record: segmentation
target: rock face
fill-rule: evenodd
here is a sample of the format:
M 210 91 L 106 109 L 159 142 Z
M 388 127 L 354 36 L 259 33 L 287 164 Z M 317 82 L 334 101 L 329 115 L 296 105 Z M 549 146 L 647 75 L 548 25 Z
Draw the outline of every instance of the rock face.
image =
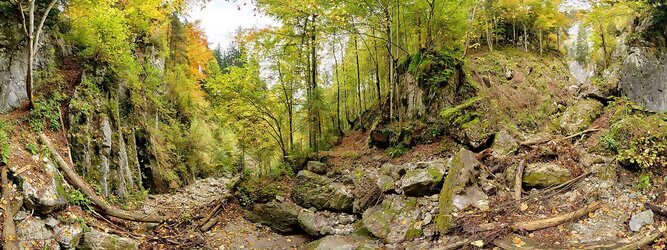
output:
M 304 247 L 307 250 L 360 250 L 362 249 L 367 250 L 380 249 L 380 247 L 375 241 L 365 237 L 356 235 L 351 235 L 349 236 L 328 236 L 313 242 Z
M 656 55 L 643 49 L 633 48 L 630 54 L 623 62 L 621 67 L 620 88 L 622 93 L 631 99 L 651 110 L 658 112 L 663 112 L 667 111 L 667 94 L 664 93 L 667 91 L 667 55 Z
M 375 236 L 387 243 L 398 243 L 411 240 L 422 235 L 422 225 L 421 214 L 417 207 L 417 198 L 393 195 L 385 198 L 381 204 L 373 207 L 365 211 L 362 218 L 363 226 Z
M 254 204 L 251 211 L 245 211 L 245 217 L 252 222 L 264 224 L 282 233 L 290 233 L 299 230 L 300 226 L 299 221 L 299 213 L 301 212 L 302 208 L 293 203 L 287 202 L 282 203 L 280 202 L 272 201 L 265 204 Z
M 307 210 L 303 210 L 298 216 L 298 220 L 300 225 L 309 235 L 317 237 L 329 235 L 347 235 L 352 233 L 355 229 L 353 224 L 356 220 L 356 216 L 342 213 L 334 213 L 326 211 L 319 212 L 314 212 Z
M 47 160 L 43 169 L 29 170 L 20 173 L 19 176 L 22 181 L 22 187 L 25 204 L 28 209 L 32 209 L 41 214 L 48 214 L 59 210 L 67 206 L 67 202 L 64 191 L 61 185 L 61 180 L 56 168 L 53 163 Z
M 382 191 L 375 180 L 379 178 L 373 176 L 369 173 L 361 171 L 355 173 L 353 194 L 354 198 L 353 205 L 353 212 L 361 214 L 364 211 L 372 206 L 376 205 L 380 200 L 382 195 Z
M 652 211 L 650 210 L 646 210 L 639 213 L 632 215 L 632 216 L 629 223 L 629 227 L 631 231 L 636 232 L 640 231 L 643 226 L 653 224 L 654 222 L 654 215 Z
M 444 161 L 434 161 L 432 162 L 422 162 L 417 164 L 406 172 L 403 176 L 400 183 L 400 187 L 406 195 L 415 196 L 422 196 L 435 193 L 439 190 L 435 190 L 436 186 L 441 182 L 447 170 Z
M 589 127 L 595 119 L 597 119 L 602 113 L 604 108 L 603 104 L 595 100 L 591 99 L 584 99 L 586 100 L 581 100 L 569 107 L 567 109 L 563 115 L 560 122 L 560 127 L 565 130 L 569 134 L 573 134 L 581 131 Z
M 115 235 L 109 234 L 99 231 L 93 229 L 93 230 L 84 234 L 83 239 L 77 249 L 86 250 L 134 250 L 138 249 L 138 242 L 132 239 Z
M 571 177 L 571 173 L 569 169 L 563 167 L 556 164 L 548 163 L 534 163 L 526 166 L 523 178 L 523 184 L 527 187 L 531 187 L 542 188 L 561 184 L 567 182 Z
M 354 200 L 351 189 L 342 183 L 335 182 L 327 177 L 318 175 L 310 171 L 304 170 L 298 173 L 294 180 L 292 198 L 297 204 L 305 208 L 315 207 L 319 210 L 344 211 L 351 211 Z
M 60 245 L 56 241 L 51 231 L 47 228 L 45 223 L 41 220 L 37 219 L 33 217 L 31 217 L 24 220 L 16 225 L 16 232 L 19 239 L 19 245 L 21 249 L 29 250 L 34 249 L 51 249 L 56 250 L 60 249 Z
M 454 188 L 454 193 L 452 201 L 453 206 L 460 210 L 463 210 L 470 206 L 476 207 L 483 210 L 487 210 L 489 208 L 488 197 L 483 188 L 487 183 L 487 174 L 481 168 L 482 164 L 477 159 L 474 153 L 468 150 L 462 149 L 450 159 L 450 168 L 458 167 L 460 169 Z

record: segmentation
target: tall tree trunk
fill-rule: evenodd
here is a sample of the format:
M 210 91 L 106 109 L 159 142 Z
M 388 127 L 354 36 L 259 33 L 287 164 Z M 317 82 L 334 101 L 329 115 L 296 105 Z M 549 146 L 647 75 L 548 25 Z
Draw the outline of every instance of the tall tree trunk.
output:
M 539 29 L 539 40 L 540 56 L 543 52 L 543 33 L 542 29 Z
M 313 115 L 312 119 L 314 120 L 314 152 L 317 153 L 319 152 L 319 135 L 318 131 L 320 130 L 320 115 L 319 108 L 316 102 L 320 101 L 317 88 L 317 69 L 316 46 L 316 28 L 315 23 L 317 16 L 313 15 L 312 17 L 313 19 L 311 39 L 311 65 L 312 63 L 311 72 L 311 78 L 313 95 L 314 99 L 312 101 L 315 106 Z
M 334 43 L 332 49 L 334 61 L 334 69 L 335 73 L 336 89 L 336 125 L 338 132 L 339 136 L 343 136 L 344 135 L 343 130 L 341 126 L 340 109 L 341 109 L 340 104 L 340 80 L 338 66 L 338 62 L 335 47 L 335 42 Z M 334 35 L 334 42 L 335 40 L 336 41 L 335 33 Z
M 527 47 L 528 39 L 528 35 L 526 25 L 527 24 L 523 23 L 523 28 L 524 34 L 523 38 L 524 42 L 524 48 L 525 52 L 528 52 L 528 45 Z
M 601 21 L 599 19 L 598 21 L 598 25 L 599 25 L 601 41 L 602 41 L 603 53 L 604 53 L 603 58 L 604 67 L 607 68 L 608 64 L 607 56 L 608 54 L 607 50 L 607 46 L 604 31 L 603 26 Z
M 359 60 L 358 45 L 357 38 L 355 35 L 354 40 L 355 51 L 356 65 L 356 74 L 357 86 L 356 84 L 357 90 L 358 108 L 359 108 L 357 116 L 360 118 L 362 113 L 362 105 L 361 88 L 360 69 Z
M 468 21 L 468 25 L 466 33 L 466 37 L 463 55 L 462 58 L 465 58 L 468 50 L 470 39 L 470 34 L 472 26 L 473 21 L 474 21 L 477 8 L 477 2 L 479 1 L 475 0 L 473 8 L 472 13 Z
M 493 37 L 490 31 L 489 26 L 490 25 L 488 21 L 488 20 L 485 19 L 485 23 L 486 37 L 487 44 L 489 48 L 490 51 L 493 52 Z

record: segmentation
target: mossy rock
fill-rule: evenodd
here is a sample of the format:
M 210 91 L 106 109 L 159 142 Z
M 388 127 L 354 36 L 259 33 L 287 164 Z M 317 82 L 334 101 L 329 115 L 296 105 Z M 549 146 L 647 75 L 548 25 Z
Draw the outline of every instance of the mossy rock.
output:
M 352 210 L 354 197 L 351 189 L 342 183 L 335 182 L 329 178 L 324 176 L 318 175 L 310 171 L 304 170 L 299 172 L 293 181 L 293 188 L 292 197 L 295 202 L 300 205 L 307 208 L 314 207 L 320 210 L 340 211 L 344 212 Z
M 571 179 L 571 174 L 570 170 L 566 168 L 556 164 L 550 163 L 534 163 L 526 166 L 523 178 L 523 183 L 525 187 L 543 188 L 558 185 L 566 182 Z
M 289 192 L 289 188 L 280 182 L 267 178 L 251 178 L 249 179 L 241 180 L 238 184 L 237 189 L 235 194 L 241 203 L 242 206 L 249 207 L 256 203 L 266 203 L 275 199 L 277 195 L 286 194 Z
M 274 201 L 264 204 L 255 204 L 252 206 L 252 210 L 244 210 L 244 217 L 250 221 L 266 225 L 282 233 L 292 233 L 301 229 L 298 218 L 302 208 L 295 204 L 290 202 L 285 202 L 283 203 Z
M 425 162 L 417 164 L 417 168 L 414 168 L 407 171 L 400 181 L 400 187 L 406 195 L 415 196 L 422 196 L 437 193 L 436 187 L 442 182 L 444 176 L 447 171 L 446 163 L 443 161 L 435 161 L 431 162 Z
M 363 227 L 375 236 L 387 243 L 398 243 L 407 241 L 421 236 L 421 226 L 420 213 L 417 207 L 417 198 L 393 195 L 384 199 L 382 203 L 371 208 L 365 211 L 362 217 Z
M 90 232 L 85 233 L 82 240 L 77 249 L 86 250 L 134 250 L 138 249 L 139 244 L 136 240 L 106 233 L 99 231 L 95 230 L 91 230 Z
M 588 128 L 603 112 L 604 105 L 597 100 L 589 99 L 579 101 L 573 105 L 567 108 L 562 117 L 561 116 L 560 126 L 565 132 L 569 134 L 573 134 L 581 131 Z

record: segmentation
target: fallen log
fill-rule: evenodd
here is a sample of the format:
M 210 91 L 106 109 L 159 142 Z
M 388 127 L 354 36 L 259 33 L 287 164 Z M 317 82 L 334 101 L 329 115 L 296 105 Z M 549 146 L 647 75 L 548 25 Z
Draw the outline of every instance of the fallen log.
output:
M 537 220 L 533 221 L 521 222 L 514 223 L 512 227 L 515 231 L 534 231 L 543 229 L 548 228 L 559 225 L 568 221 L 573 221 L 594 211 L 600 208 L 601 204 L 596 201 L 591 204 L 577 210 L 557 216 L 545 219 Z
M 645 208 L 651 210 L 655 213 L 662 216 L 667 216 L 667 208 L 650 203 L 645 203 Z
M 5 250 L 19 250 L 19 242 L 13 217 L 18 211 L 22 205 L 22 198 L 15 202 L 17 203 L 12 203 L 11 198 L 12 185 L 8 179 L 8 166 L 2 164 L 1 176 L 2 184 L 3 212 L 3 243 L 4 241 L 3 248 Z
M 593 243 L 586 243 L 563 245 L 553 245 L 541 244 L 532 239 L 522 236 L 514 234 L 511 234 L 507 236 L 493 241 L 494 245 L 501 249 L 510 250 L 533 250 L 531 249 L 540 250 L 571 249 L 591 250 L 594 249 L 605 249 L 628 250 L 640 249 L 652 243 L 664 234 L 659 232 L 654 232 L 639 238 L 632 238 L 613 241 L 608 241 Z
M 582 135 L 594 132 L 601 130 L 597 128 L 591 128 L 593 129 L 588 129 L 574 134 L 563 137 L 561 136 L 550 136 L 546 138 L 535 140 L 527 140 L 520 143 L 520 146 L 528 147 L 542 144 L 547 143 L 553 141 L 559 141 L 571 139 Z
M 139 222 L 147 222 L 160 223 L 166 220 L 166 217 L 133 213 L 116 208 L 108 204 L 103 198 L 99 197 L 91 187 L 75 172 L 70 168 L 53 146 L 48 138 L 45 134 L 40 134 L 40 139 L 46 146 L 55 159 L 60 169 L 64 174 L 66 180 L 73 186 L 85 194 L 91 200 L 94 205 L 93 208 L 95 208 L 98 212 L 121 219 Z

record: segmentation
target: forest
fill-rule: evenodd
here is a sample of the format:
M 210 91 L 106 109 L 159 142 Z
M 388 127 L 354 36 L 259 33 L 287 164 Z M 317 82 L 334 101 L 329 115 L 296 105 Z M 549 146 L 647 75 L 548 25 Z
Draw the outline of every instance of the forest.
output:
M 0 0 L 0 161 L 2 168 L 2 249 L 527 249 L 663 249 L 667 243 L 667 198 L 663 191 L 667 157 L 667 4 L 660 0 Z M 236 29 L 228 46 L 212 43 L 202 20 L 194 19 L 190 13 L 222 2 L 229 8 L 246 8 L 273 21 L 270 26 Z

